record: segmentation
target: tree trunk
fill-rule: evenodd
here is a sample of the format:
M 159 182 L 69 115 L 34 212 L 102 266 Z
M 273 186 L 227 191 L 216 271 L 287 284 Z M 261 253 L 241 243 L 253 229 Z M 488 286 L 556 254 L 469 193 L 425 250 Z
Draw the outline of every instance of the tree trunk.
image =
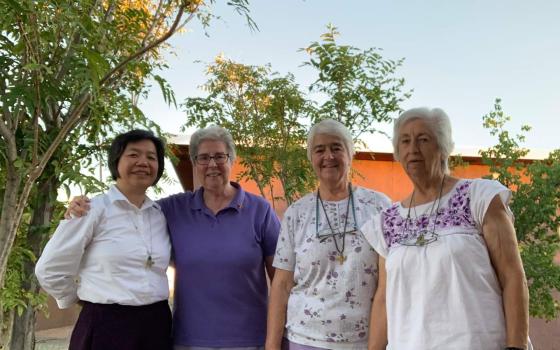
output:
M 58 180 L 51 169 L 47 168 L 36 185 L 37 189 L 30 201 L 30 204 L 33 212 L 26 238 L 28 247 L 32 250 L 35 256 L 39 257 L 46 242 L 48 230 L 43 229 L 50 224 L 57 195 Z M 10 350 L 33 350 L 35 343 L 35 329 L 36 315 L 34 307 L 28 304 L 22 316 L 16 315 L 14 319 Z M 27 291 L 34 294 L 38 293 L 40 288 L 34 275 L 34 271 L 35 263 L 31 261 L 25 261 L 24 272 L 27 277 L 26 281 L 22 287 Z
M 16 208 L 18 203 L 19 191 L 21 180 L 15 168 L 9 165 L 6 170 L 7 175 L 4 194 L 2 202 L 2 211 L 0 214 L 0 288 L 3 288 L 5 275 L 7 267 L 8 260 L 15 237 L 17 226 L 13 224 L 17 219 L 17 215 Z
M 14 319 L 15 312 L 12 308 L 11 310 L 4 312 L 0 312 L 0 350 L 8 350 L 8 345 L 11 340 L 12 332 L 12 327 Z
M 35 320 L 36 320 L 34 307 L 28 305 L 22 315 L 20 316 L 16 314 L 14 320 L 12 330 L 12 335 L 9 350 L 34 350 L 35 344 L 35 337 L 34 333 L 35 329 Z

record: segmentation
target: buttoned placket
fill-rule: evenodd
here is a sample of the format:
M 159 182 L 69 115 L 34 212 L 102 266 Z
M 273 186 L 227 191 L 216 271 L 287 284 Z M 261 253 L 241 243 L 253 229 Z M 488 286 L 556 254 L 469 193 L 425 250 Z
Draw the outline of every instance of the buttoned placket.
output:
M 143 258 L 146 269 L 147 270 L 152 267 L 155 263 L 155 259 L 153 247 L 153 238 L 151 235 L 153 234 L 151 225 L 151 221 L 149 217 L 150 213 L 150 208 L 139 208 L 129 203 L 131 207 L 134 214 L 130 215 L 134 225 L 136 233 L 140 236 L 139 238 L 142 244 L 145 249 L 146 256 Z

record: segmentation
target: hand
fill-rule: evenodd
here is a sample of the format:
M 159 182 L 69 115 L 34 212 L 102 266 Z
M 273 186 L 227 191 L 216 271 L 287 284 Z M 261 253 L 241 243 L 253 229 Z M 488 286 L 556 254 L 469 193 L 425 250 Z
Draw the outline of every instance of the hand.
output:
M 77 196 L 72 198 L 64 215 L 64 219 L 70 219 L 72 218 L 85 216 L 90 209 L 90 204 L 89 206 L 90 199 L 86 196 Z

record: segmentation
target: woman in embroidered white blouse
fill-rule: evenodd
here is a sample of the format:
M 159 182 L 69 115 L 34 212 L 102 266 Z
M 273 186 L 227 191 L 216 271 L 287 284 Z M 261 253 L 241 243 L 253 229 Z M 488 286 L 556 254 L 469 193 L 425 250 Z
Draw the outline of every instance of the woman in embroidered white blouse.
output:
M 309 133 L 307 146 L 308 156 L 319 181 L 318 190 L 303 197 L 288 208 L 284 216 L 273 265 L 277 269 L 272 285 L 269 306 L 266 349 L 306 350 L 319 348 L 330 349 L 366 349 L 371 301 L 377 284 L 377 253 L 370 247 L 359 229 L 370 217 L 390 205 L 390 200 L 383 194 L 350 184 L 348 176 L 354 151 L 352 138 L 349 132 L 341 123 L 328 119 L 315 124 Z
M 379 264 L 379 285 L 375 295 L 371 314 L 370 349 L 472 350 L 528 349 L 528 290 L 510 211 L 507 205 L 511 195 L 510 191 L 496 181 L 459 179 L 449 175 L 448 159 L 453 147 L 449 117 L 440 109 L 415 108 L 405 112 L 395 121 L 393 138 L 394 154 L 413 184 L 414 190 L 405 199 L 386 209 L 363 227 L 367 239 L 381 256 Z
M 134 130 L 115 137 L 109 152 L 109 167 L 116 184 L 105 193 L 92 199 L 90 213 L 86 216 L 61 222 L 53 236 L 46 246 L 36 266 L 36 275 L 42 287 L 55 298 L 60 308 L 67 308 L 80 300 L 83 306 L 70 340 L 70 350 L 132 350 L 171 349 L 171 314 L 167 300 L 169 294 L 166 273 L 170 258 L 170 243 L 167 231 L 167 224 L 159 205 L 146 196 L 147 188 L 157 183 L 163 172 L 164 162 L 164 143 L 149 131 Z

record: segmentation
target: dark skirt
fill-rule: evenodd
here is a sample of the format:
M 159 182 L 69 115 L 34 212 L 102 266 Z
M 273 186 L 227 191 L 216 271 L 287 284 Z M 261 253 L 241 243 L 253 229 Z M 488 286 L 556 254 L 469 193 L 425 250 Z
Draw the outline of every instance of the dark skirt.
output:
M 171 313 L 167 300 L 144 306 L 130 306 L 114 304 L 100 304 L 85 302 L 71 336 L 69 350 L 166 350 L 171 349 Z

